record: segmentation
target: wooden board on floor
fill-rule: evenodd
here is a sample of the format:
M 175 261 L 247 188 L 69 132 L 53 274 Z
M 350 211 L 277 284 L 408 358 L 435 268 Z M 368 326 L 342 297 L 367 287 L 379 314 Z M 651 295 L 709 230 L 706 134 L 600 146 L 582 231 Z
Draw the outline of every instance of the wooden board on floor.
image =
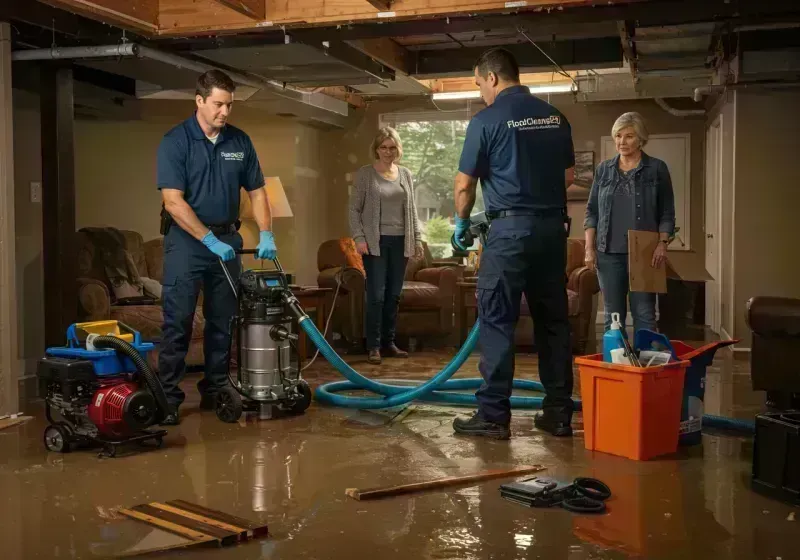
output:
M 538 464 L 535 466 L 526 466 L 505 470 L 492 470 L 471 475 L 450 477 L 421 482 L 395 486 L 362 490 L 354 488 L 346 489 L 346 495 L 359 501 L 384 498 L 415 492 L 434 490 L 452 486 L 467 485 L 498 478 L 521 476 L 542 471 L 546 468 Z
M 0 430 L 8 428 L 22 424 L 33 418 L 32 416 L 19 416 L 15 418 L 8 418 L 0 419 Z

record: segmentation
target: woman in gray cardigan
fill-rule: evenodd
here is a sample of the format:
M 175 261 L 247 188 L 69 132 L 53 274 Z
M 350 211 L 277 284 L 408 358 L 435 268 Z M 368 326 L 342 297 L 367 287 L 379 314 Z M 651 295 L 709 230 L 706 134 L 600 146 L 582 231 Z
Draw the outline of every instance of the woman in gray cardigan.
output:
M 379 130 L 370 147 L 370 153 L 375 162 L 358 170 L 350 203 L 349 218 L 351 234 L 362 257 L 366 274 L 366 337 L 370 363 L 381 364 L 381 356 L 406 358 L 408 354 L 396 347 L 395 340 L 397 312 L 408 258 L 423 251 L 414 195 L 413 182 L 409 170 L 395 163 L 402 157 L 402 143 L 394 128 L 384 127 Z

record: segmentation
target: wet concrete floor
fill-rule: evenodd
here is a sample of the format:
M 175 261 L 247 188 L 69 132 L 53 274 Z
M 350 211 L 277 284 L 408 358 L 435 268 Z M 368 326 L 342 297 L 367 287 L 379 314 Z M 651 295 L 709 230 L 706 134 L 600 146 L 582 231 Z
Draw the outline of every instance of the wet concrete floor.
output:
M 603 559 L 607 558 L 800 559 L 800 509 L 752 493 L 749 486 L 753 440 L 729 434 L 704 434 L 703 444 L 658 460 L 639 462 L 584 450 L 581 415 L 575 415 L 575 438 L 555 439 L 533 429 L 530 410 L 514 413 L 511 442 L 463 439 L 452 435 L 451 420 L 469 410 L 418 405 L 396 422 L 392 414 L 326 408 L 314 404 L 304 416 L 272 421 L 247 421 L 232 425 L 220 423 L 212 412 L 200 412 L 193 378 L 185 382 L 188 397 L 180 427 L 170 429 L 163 448 L 113 459 L 99 458 L 96 452 L 80 451 L 62 455 L 45 452 L 42 443 L 43 420 L 40 405 L 32 404 L 26 412 L 37 418 L 0 434 L 0 559 L 98 558 L 175 542 L 176 537 L 117 516 L 114 509 L 154 501 L 184 499 L 269 524 L 269 538 L 228 548 L 175 550 L 148 557 L 215 559 L 411 559 Z M 589 475 L 605 481 L 613 491 L 606 515 L 575 515 L 562 510 L 529 509 L 503 500 L 497 491 L 502 481 L 372 502 L 357 502 L 345 496 L 345 488 L 383 486 L 537 463 L 547 467 L 545 474 L 563 480 Z M 706 397 L 707 413 L 750 418 L 763 407 L 763 394 L 750 391 L 748 365 L 723 350 L 709 369 Z M 386 360 L 381 367 L 368 366 L 362 356 L 350 359 L 361 372 L 387 378 L 427 378 L 449 359 L 448 351 L 415 353 L 409 361 Z M 307 375 L 312 384 L 338 377 L 322 359 Z M 536 357 L 517 355 L 518 376 L 535 378 Z M 472 358 L 459 375 L 477 376 L 477 360 Z

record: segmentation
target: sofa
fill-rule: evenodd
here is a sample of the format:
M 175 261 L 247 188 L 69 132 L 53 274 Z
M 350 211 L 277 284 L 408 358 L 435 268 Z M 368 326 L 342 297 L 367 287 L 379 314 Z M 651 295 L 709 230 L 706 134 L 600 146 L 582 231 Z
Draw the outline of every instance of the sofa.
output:
M 93 321 L 111 319 L 117 320 L 140 332 L 143 340 L 156 342 L 161 339 L 163 318 L 160 300 L 155 299 L 149 302 L 136 304 L 121 304 L 115 296 L 97 249 L 89 235 L 79 231 L 76 235 L 76 246 L 78 258 L 78 321 Z M 140 276 L 150 278 L 161 283 L 163 270 L 163 239 L 159 238 L 144 242 L 143 237 L 137 232 L 120 230 L 125 239 L 126 248 L 132 257 Z M 193 323 L 193 332 L 186 359 L 187 366 L 200 366 L 204 365 L 203 344 L 204 320 L 202 310 L 202 294 L 201 292 Z M 151 364 L 155 365 L 157 358 L 157 350 L 150 354 Z
M 434 261 L 427 245 L 423 243 L 424 255 L 420 258 L 411 258 L 407 264 L 398 312 L 397 335 L 401 338 L 431 337 L 448 341 L 454 336 L 454 304 L 456 284 L 460 279 L 461 268 L 451 263 L 441 263 Z M 347 343 L 356 348 L 363 348 L 364 340 L 366 277 L 361 256 L 357 252 L 352 237 L 325 241 L 318 249 L 318 286 L 336 290 L 337 282 L 341 282 L 340 291 L 332 319 L 331 329 L 341 334 Z
M 584 266 L 584 254 L 585 242 L 581 239 L 569 238 L 567 242 L 567 263 L 565 272 L 567 279 L 568 311 L 572 334 L 572 349 L 575 354 L 582 355 L 595 352 L 596 344 L 596 300 L 594 296 L 599 293 L 599 284 L 596 272 Z M 519 320 L 515 332 L 515 344 L 519 347 L 529 347 L 535 345 L 533 323 L 526 298 L 523 293 Z M 477 285 L 477 277 L 469 280 Z

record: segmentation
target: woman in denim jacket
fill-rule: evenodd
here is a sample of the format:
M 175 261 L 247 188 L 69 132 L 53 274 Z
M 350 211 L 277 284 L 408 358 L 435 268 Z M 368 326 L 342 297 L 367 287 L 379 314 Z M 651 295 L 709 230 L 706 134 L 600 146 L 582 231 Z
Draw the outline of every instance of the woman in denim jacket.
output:
M 665 265 L 668 244 L 675 228 L 674 196 L 669 170 L 663 161 L 649 156 L 641 150 L 649 139 L 643 118 L 638 113 L 630 112 L 620 116 L 611 129 L 618 155 L 600 164 L 597 168 L 586 211 L 584 224 L 586 245 L 585 262 L 588 267 L 597 271 L 605 309 L 605 330 L 610 328 L 612 313 L 619 313 L 621 322 L 625 324 L 629 286 L 628 259 L 628 230 L 659 232 L 661 241 L 652 256 L 652 266 L 656 268 Z M 642 329 L 656 330 L 655 306 L 657 296 L 653 293 L 631 292 L 629 298 L 635 331 Z

